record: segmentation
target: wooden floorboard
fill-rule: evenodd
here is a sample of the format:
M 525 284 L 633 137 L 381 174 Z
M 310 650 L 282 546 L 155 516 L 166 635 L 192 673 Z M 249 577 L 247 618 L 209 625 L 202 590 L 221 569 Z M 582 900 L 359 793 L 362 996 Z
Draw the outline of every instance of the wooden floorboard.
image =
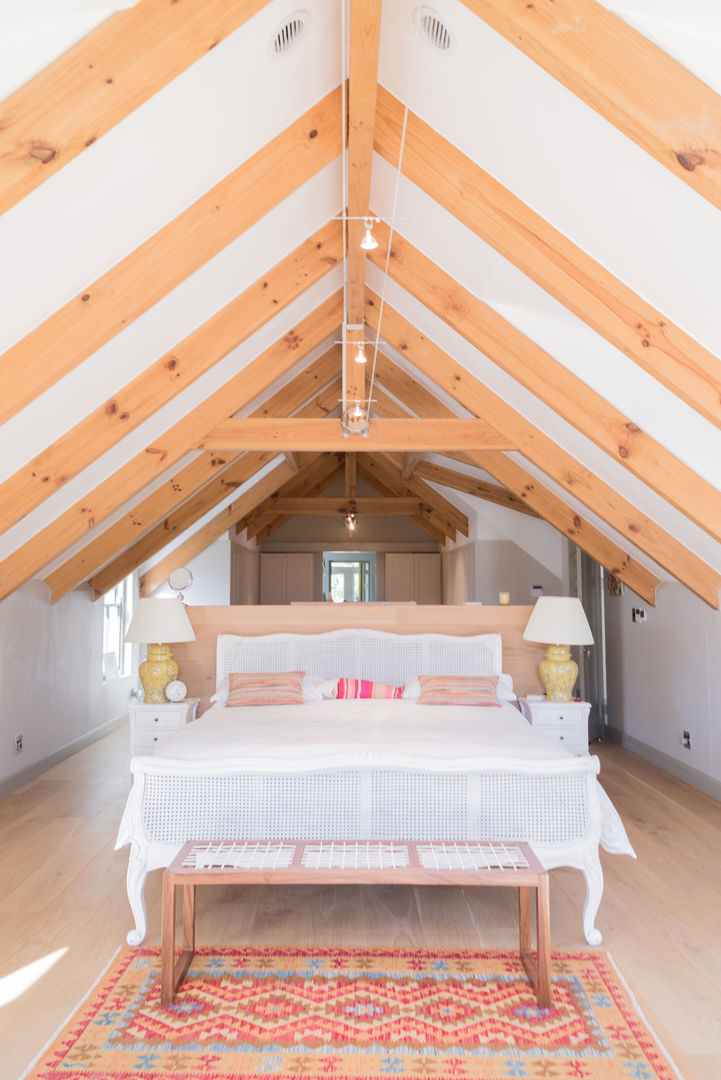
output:
M 116 831 L 129 786 L 126 730 L 119 729 L 0 801 L 0 1001 L 4 1001 L 12 973 L 65 949 L 50 969 L 0 1009 L 4 1079 L 16 1080 L 85 994 L 121 945 L 132 924 L 124 887 L 128 851 L 113 852 Z M 603 783 L 624 820 L 639 860 L 603 854 L 606 888 L 598 922 L 608 948 L 646 1016 L 687 1080 L 717 1080 L 721 1075 L 721 948 L 718 931 L 721 908 L 721 804 L 617 746 L 604 744 L 596 748 L 601 758 Z M 198 944 L 335 945 L 466 948 L 514 948 L 517 943 L 517 903 L 514 891 L 441 888 L 284 886 L 204 888 L 198 892 Z M 551 927 L 553 948 L 584 948 L 580 912 L 584 896 L 583 877 L 576 871 L 558 870 L 551 873 Z M 160 943 L 160 872 L 155 872 L 148 883 L 149 944 Z

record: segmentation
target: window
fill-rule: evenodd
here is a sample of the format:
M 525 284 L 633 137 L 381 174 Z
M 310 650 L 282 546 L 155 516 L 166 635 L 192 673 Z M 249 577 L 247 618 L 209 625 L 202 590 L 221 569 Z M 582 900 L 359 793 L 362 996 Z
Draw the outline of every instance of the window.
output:
M 375 553 L 355 552 L 325 552 L 323 560 L 324 582 L 323 587 L 324 597 L 330 595 L 335 602 L 366 602 L 375 600 Z
M 103 660 L 103 675 L 106 680 L 130 674 L 132 662 L 132 645 L 125 643 L 124 638 L 132 615 L 133 599 L 133 575 L 130 575 L 104 595 Z

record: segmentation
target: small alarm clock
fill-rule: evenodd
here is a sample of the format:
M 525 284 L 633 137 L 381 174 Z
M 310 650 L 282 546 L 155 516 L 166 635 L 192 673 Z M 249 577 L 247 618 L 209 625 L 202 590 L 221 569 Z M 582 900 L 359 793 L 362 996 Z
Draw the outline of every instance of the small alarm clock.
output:
M 185 699 L 187 692 L 187 686 L 180 680 L 173 680 L 165 687 L 165 695 L 168 700 L 175 703 L 183 701 Z

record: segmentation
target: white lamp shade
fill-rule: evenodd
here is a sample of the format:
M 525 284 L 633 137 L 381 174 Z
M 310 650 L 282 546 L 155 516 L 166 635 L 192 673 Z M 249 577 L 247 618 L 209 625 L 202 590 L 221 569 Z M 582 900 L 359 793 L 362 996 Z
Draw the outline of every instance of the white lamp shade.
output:
M 579 599 L 575 597 L 564 597 L 542 596 L 537 600 L 523 634 L 524 640 L 557 645 L 592 645 L 594 641 L 588 621 Z
M 195 640 L 195 635 L 184 606 L 177 598 L 163 599 L 143 598 L 138 601 L 125 637 L 125 642 L 149 644 L 153 643 L 162 644 L 191 641 Z

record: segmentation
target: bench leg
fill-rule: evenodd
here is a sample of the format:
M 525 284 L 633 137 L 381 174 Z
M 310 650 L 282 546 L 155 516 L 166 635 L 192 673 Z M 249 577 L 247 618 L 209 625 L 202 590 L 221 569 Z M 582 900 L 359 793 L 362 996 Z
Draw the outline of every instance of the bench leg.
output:
M 168 1007 L 172 1004 L 174 996 L 175 940 L 175 883 L 170 874 L 164 873 L 162 881 L 161 965 L 161 1004 Z
M 550 961 L 550 918 L 549 881 L 547 873 L 539 876 L 536 888 L 536 927 L 537 949 L 534 955 L 532 948 L 531 917 L 531 886 L 519 887 L 519 948 L 521 959 L 540 1008 L 550 1007 L 551 1001 Z

